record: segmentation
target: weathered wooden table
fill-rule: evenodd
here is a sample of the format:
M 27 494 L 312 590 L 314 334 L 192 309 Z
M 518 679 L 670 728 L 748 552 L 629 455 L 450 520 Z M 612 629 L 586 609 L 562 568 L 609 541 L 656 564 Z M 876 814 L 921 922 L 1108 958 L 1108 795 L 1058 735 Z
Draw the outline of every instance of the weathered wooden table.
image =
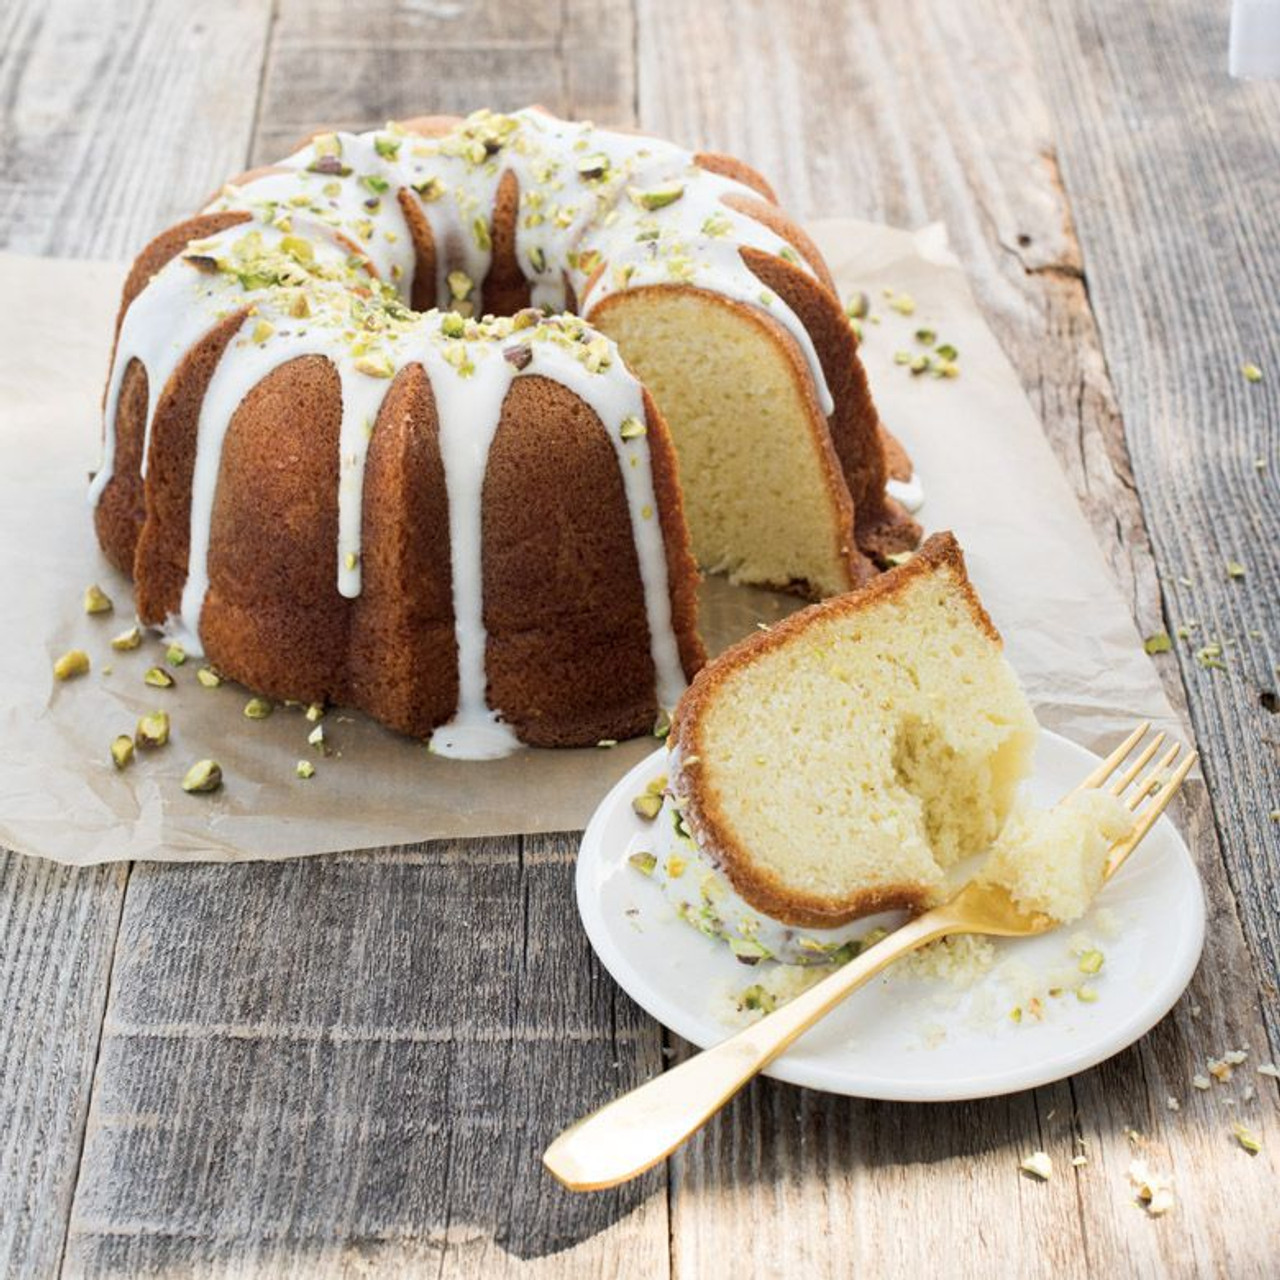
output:
M 609 1275 L 1092 1274 L 1277 1274 L 1280 1262 L 1278 1085 L 1251 1065 L 1280 1056 L 1280 698 L 1280 85 L 1235 84 L 1225 77 L 1226 2 L 1147 0 L 731 4 L 726 0 L 488 3 L 268 0 L 207 4 L 10 0 L 0 8 L 0 244 L 24 252 L 121 258 L 245 164 L 273 158 L 319 122 L 367 129 L 393 116 L 539 103 L 566 114 L 644 126 L 689 143 L 744 155 L 775 180 L 799 215 L 849 213 L 910 226 L 943 218 L 1147 635 L 1193 619 L 1228 644 L 1224 671 L 1198 664 L 1194 642 L 1157 658 L 1170 695 L 1194 724 L 1208 777 L 1182 811 L 1208 888 L 1212 934 L 1197 978 L 1173 1014 L 1138 1045 L 1101 1067 L 1050 1088 L 968 1106 L 861 1103 L 759 1081 L 668 1166 L 621 1192 L 573 1198 L 542 1173 L 537 1153 L 563 1124 L 686 1051 L 618 992 L 567 918 L 576 835 L 436 844 L 278 865 L 192 867 L 125 863 L 79 872 L 9 856 L 0 873 L 0 1273 L 19 1275 L 134 1273 Z M 1134 1206 L 1125 1174 L 1136 1147 L 1176 1180 L 1178 1207 L 1158 1221 Z M 1210 1057 L 1248 1045 L 1249 1063 L 1205 1093 L 1190 1086 Z M 1040 1147 L 1060 1157 L 1048 1185 L 1018 1175 L 1018 1158 Z M 1270 1143 L 1252 1158 L 1230 1136 L 1238 1118 Z M 1089 1165 L 1070 1168 L 1077 1137 L 1088 1142 Z

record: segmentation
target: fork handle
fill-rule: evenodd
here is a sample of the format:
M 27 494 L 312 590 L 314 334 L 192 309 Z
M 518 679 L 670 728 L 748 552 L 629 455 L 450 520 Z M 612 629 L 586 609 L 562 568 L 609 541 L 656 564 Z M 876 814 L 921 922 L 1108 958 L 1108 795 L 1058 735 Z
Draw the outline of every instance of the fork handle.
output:
M 566 1128 L 544 1152 L 543 1161 L 552 1174 L 570 1190 L 606 1189 L 632 1179 L 658 1163 L 711 1118 L 733 1096 L 819 1019 L 896 959 L 934 939 L 957 930 L 957 922 L 938 908 L 914 919 L 776 1011 L 711 1048 L 666 1071 Z

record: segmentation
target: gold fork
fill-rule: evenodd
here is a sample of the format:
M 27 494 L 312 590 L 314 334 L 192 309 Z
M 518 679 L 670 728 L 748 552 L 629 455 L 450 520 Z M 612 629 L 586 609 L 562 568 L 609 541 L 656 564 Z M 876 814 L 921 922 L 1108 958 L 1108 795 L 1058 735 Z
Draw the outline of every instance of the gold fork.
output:
M 767 1017 L 643 1084 L 565 1129 L 544 1152 L 543 1159 L 550 1172 L 569 1189 L 580 1191 L 608 1188 L 636 1177 L 666 1157 L 793 1042 L 853 992 L 902 955 L 951 933 L 1033 937 L 1057 927 L 1058 922 L 1045 914 L 1022 912 L 1001 886 L 972 881 L 942 905 L 921 914 Z M 1151 729 L 1144 721 L 1066 797 L 1109 783 L 1111 793 L 1121 797 L 1137 818 L 1132 832 L 1111 848 L 1104 878 L 1109 879 L 1142 841 L 1180 787 L 1196 760 L 1195 752 L 1185 757 L 1169 777 L 1164 776 L 1182 750 L 1176 742 L 1139 781 L 1139 775 L 1161 748 L 1165 735 L 1158 732 L 1126 766 L 1125 762 Z

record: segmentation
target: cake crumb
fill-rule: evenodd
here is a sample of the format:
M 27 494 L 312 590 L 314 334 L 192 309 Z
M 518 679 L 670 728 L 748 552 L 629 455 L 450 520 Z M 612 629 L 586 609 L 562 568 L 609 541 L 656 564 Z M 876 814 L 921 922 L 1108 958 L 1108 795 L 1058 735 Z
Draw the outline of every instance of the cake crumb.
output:
M 1047 1181 L 1052 1177 L 1053 1167 L 1051 1157 L 1043 1151 L 1036 1151 L 1021 1161 L 1018 1168 L 1022 1171 L 1041 1181 Z
M 1168 1095 L 1166 1099 L 1166 1105 L 1169 1110 L 1175 1112 L 1180 1111 L 1181 1105 L 1178 1099 L 1172 1095 Z
M 1192 1083 L 1193 1087 L 1199 1090 L 1206 1091 L 1211 1088 L 1211 1080 L 1206 1076 L 1198 1073 L 1192 1077 Z
M 1150 1170 L 1145 1160 L 1134 1160 L 1129 1166 L 1128 1177 L 1138 1204 L 1152 1217 L 1162 1216 L 1173 1208 L 1174 1202 L 1172 1187 L 1172 1179 L 1154 1175 Z

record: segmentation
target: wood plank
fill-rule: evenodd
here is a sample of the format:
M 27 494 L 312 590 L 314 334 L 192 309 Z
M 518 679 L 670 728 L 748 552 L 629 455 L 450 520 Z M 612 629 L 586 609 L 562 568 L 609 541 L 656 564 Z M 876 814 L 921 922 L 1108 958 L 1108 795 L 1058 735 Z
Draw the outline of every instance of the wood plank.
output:
M 1218 12 L 1181 0 L 1175 4 L 1085 5 L 1074 20 L 1040 24 L 1046 85 L 1060 120 L 1064 171 L 1079 200 L 1077 213 L 1090 284 L 1164 583 L 1170 628 L 1195 619 L 1202 624 L 1177 652 L 1223 838 L 1230 884 L 1241 910 L 1256 970 L 1273 984 L 1280 969 L 1280 824 L 1268 816 L 1280 806 L 1279 631 L 1280 564 L 1280 338 L 1275 308 L 1280 283 L 1280 85 L 1231 83 L 1225 72 L 1225 35 Z M 1213 639 L 1227 645 L 1222 671 L 1200 666 L 1194 651 Z M 1280 1048 L 1280 1010 L 1272 985 L 1266 1011 L 1272 1046 Z M 1251 385 L 1240 372 L 1246 360 L 1267 371 L 1262 381 Z M 1229 578 L 1228 561 L 1244 565 L 1245 577 Z
M 1267 1057 L 1255 980 L 1203 787 L 1195 787 L 1181 817 L 1205 872 L 1213 932 L 1202 968 L 1176 1013 L 1135 1049 L 1065 1085 L 995 1105 L 911 1108 L 823 1099 L 760 1082 L 677 1162 L 673 1178 L 673 1255 L 678 1275 L 757 1267 L 762 1246 L 734 1224 L 769 1219 L 777 1254 L 803 1257 L 811 1275 L 934 1267 L 943 1256 L 958 1274 L 999 1273 L 1013 1256 L 1031 1273 L 1073 1274 L 1128 1268 L 1139 1274 L 1178 1273 L 1193 1258 L 1212 1268 L 1258 1269 L 1261 1225 L 1279 1221 L 1265 1190 L 1269 1170 L 1230 1150 L 1229 1123 L 1241 1107 L 1255 1126 L 1275 1128 L 1274 1088 L 1244 1107 L 1244 1078 L 1207 1096 L 1189 1088 L 1190 1076 L 1227 1048 L 1248 1044 Z M 1164 627 L 1164 604 L 1061 179 L 1037 59 L 1021 33 L 1040 19 L 996 1 L 956 7 L 919 0 L 834 13 L 829 7 L 688 6 L 654 0 L 639 6 L 640 119 L 659 133 L 743 155 L 778 184 L 785 203 L 805 216 L 843 212 L 913 226 L 943 218 L 990 322 L 1005 345 L 1145 634 Z M 1156 1170 L 1176 1170 L 1182 1202 L 1177 1217 L 1153 1224 L 1131 1206 L 1125 1173 L 1133 1154 L 1129 1127 L 1142 1133 Z M 1018 1158 L 1041 1145 L 1067 1167 L 1078 1136 L 1090 1142 L 1091 1164 L 1042 1188 L 1017 1177 Z M 1168 662 L 1162 674 L 1176 706 L 1187 705 L 1179 674 Z M 974 1204 L 1001 1206 L 972 1231 Z M 750 1176 L 754 1153 L 767 1160 L 768 1174 Z M 925 1207 L 902 1231 L 906 1206 Z M 1184 1110 L 1168 1111 L 1165 1095 L 1176 1094 Z
M 0 1006 L 6 1011 L 0 1022 L 0 1205 L 0 1274 L 46 1276 L 57 1273 L 76 1176 L 121 903 L 128 872 L 127 863 L 80 871 L 0 852 Z
M 261 122 L 254 151 L 255 163 L 266 163 L 285 154 L 320 124 L 353 129 L 376 128 L 389 119 L 426 114 L 465 114 L 482 107 L 506 111 L 537 103 L 564 115 L 632 123 L 634 109 L 631 5 L 624 0 L 591 5 L 542 0 L 520 6 L 518 15 L 498 0 L 464 6 L 438 5 L 411 8 L 385 3 L 360 7 L 359 30 L 353 33 L 350 6 L 335 0 L 282 3 L 267 77 Z
M 269 24 L 270 0 L 232 0 L 218 6 L 216 21 L 198 18 L 179 0 L 148 5 L 120 4 L 106 8 L 95 0 L 13 0 L 0 11 L 0 146 L 0 244 L 15 251 L 66 256 L 129 257 L 145 238 L 197 208 L 225 176 L 241 169 L 254 116 L 263 47 Z
M 572 893 L 573 837 L 419 845 L 405 850 L 250 866 L 138 865 L 130 885 L 68 1246 L 67 1269 L 75 1275 L 183 1269 L 342 1275 L 359 1263 L 394 1273 L 429 1264 L 444 1274 L 499 1276 L 554 1265 L 556 1275 L 657 1275 L 667 1267 L 666 1204 L 661 1173 L 614 1193 L 576 1199 L 550 1182 L 537 1157 L 548 1139 L 580 1112 L 659 1069 L 661 1034 L 604 976 L 576 922 Z
M 217 27 L 192 20 L 179 3 L 114 8 L 70 2 L 51 5 L 15 0 L 0 9 L 0 244 L 17 250 L 75 256 L 125 256 L 156 229 L 197 202 L 220 173 L 243 162 L 259 77 L 255 51 L 268 26 L 269 0 L 242 0 L 223 6 Z M 128 863 L 77 871 L 0 853 L 0 1099 L 0 1272 L 7 1276 L 49 1276 L 58 1271 L 70 1211 L 117 931 L 128 875 Z

